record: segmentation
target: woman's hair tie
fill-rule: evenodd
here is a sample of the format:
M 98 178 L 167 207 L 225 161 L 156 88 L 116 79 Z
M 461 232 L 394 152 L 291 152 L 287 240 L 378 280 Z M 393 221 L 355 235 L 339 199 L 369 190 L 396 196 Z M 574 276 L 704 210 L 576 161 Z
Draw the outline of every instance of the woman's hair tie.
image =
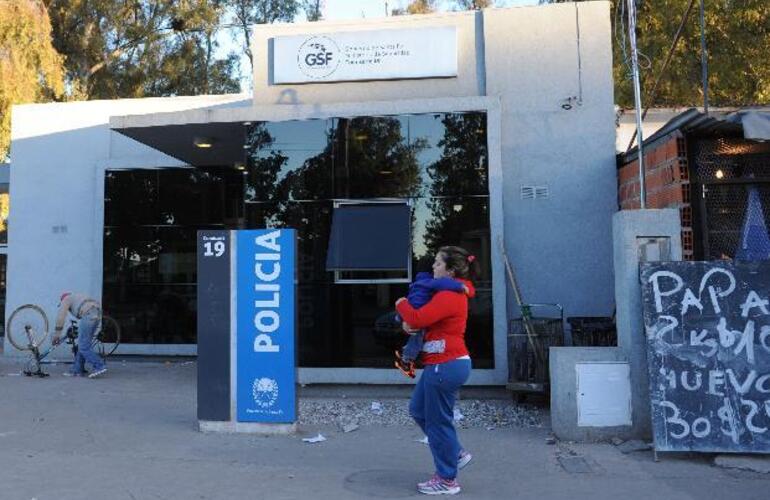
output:
M 470 255 L 467 257 L 467 261 L 470 263 L 473 263 L 475 261 L 476 257 L 474 255 Z

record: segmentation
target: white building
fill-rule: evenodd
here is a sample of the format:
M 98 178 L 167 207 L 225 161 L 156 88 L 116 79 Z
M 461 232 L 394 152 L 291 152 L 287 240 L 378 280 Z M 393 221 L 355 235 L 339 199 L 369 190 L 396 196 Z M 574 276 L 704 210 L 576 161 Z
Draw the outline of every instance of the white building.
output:
M 198 228 L 252 228 L 273 225 L 297 227 L 300 236 L 299 337 L 300 382 L 356 382 L 395 383 L 407 380 L 392 368 L 392 348 L 401 340 L 380 321 L 440 244 L 465 245 L 478 256 L 482 269 L 478 298 L 472 303 L 467 338 L 475 362 L 471 384 L 505 384 L 507 374 L 506 338 L 508 319 L 519 313 L 509 292 L 498 241 L 504 241 L 527 303 L 561 303 L 569 316 L 609 316 L 613 309 L 611 217 L 617 208 L 610 4 L 604 1 L 354 21 L 258 26 L 254 32 L 255 73 L 253 97 L 242 95 L 161 98 L 26 105 L 13 108 L 11 193 L 14 220 L 9 236 L 8 313 L 23 303 L 40 304 L 52 318 L 62 290 L 80 290 L 102 298 L 107 312 L 118 319 L 125 335 L 119 353 L 191 354 L 195 352 L 195 235 Z M 404 268 L 379 271 L 331 269 L 326 261 L 329 221 L 343 203 L 377 204 L 386 200 L 412 206 L 411 255 L 403 255 Z M 5 355 L 20 354 L 6 343 Z

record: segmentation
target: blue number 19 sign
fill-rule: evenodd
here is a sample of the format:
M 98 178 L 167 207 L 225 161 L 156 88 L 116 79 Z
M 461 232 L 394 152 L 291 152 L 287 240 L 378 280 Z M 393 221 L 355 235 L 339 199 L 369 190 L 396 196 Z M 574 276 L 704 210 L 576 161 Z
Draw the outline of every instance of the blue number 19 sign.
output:
M 295 321 L 295 231 L 290 229 L 237 231 L 237 372 L 237 421 L 242 422 L 292 423 L 296 420 Z

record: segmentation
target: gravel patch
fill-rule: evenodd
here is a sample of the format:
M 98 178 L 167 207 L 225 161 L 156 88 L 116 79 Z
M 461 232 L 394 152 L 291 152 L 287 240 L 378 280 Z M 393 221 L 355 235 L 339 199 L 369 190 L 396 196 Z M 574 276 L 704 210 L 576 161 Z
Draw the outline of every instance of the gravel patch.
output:
M 408 400 L 402 399 L 377 401 L 373 400 L 306 399 L 299 401 L 299 423 L 307 425 L 335 425 L 341 427 L 353 425 L 364 426 L 372 425 L 385 426 L 409 426 L 414 424 L 408 413 Z M 457 401 L 455 412 L 455 425 L 460 428 L 483 427 L 487 429 L 513 427 L 543 427 L 544 411 L 534 406 L 496 400 L 479 400 L 469 399 Z

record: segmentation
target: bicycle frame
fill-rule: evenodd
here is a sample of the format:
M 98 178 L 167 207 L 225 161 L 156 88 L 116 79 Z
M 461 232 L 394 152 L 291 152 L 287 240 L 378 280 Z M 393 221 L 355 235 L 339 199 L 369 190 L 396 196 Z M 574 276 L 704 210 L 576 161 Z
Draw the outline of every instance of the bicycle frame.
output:
M 33 363 L 34 371 L 30 369 L 23 370 L 24 375 L 29 376 L 36 376 L 42 378 L 47 377 L 50 375 L 42 370 L 42 364 L 46 364 L 45 359 L 49 354 L 55 350 L 61 345 L 65 343 L 70 345 L 74 356 L 77 352 L 77 342 L 78 330 L 76 321 L 70 319 L 70 327 L 68 328 L 63 341 L 56 344 L 52 344 L 45 352 L 41 353 L 39 347 L 32 342 L 30 342 L 31 359 L 27 362 L 27 366 Z M 71 363 L 71 361 L 66 361 L 63 363 Z M 28 333 L 28 338 L 31 338 Z

